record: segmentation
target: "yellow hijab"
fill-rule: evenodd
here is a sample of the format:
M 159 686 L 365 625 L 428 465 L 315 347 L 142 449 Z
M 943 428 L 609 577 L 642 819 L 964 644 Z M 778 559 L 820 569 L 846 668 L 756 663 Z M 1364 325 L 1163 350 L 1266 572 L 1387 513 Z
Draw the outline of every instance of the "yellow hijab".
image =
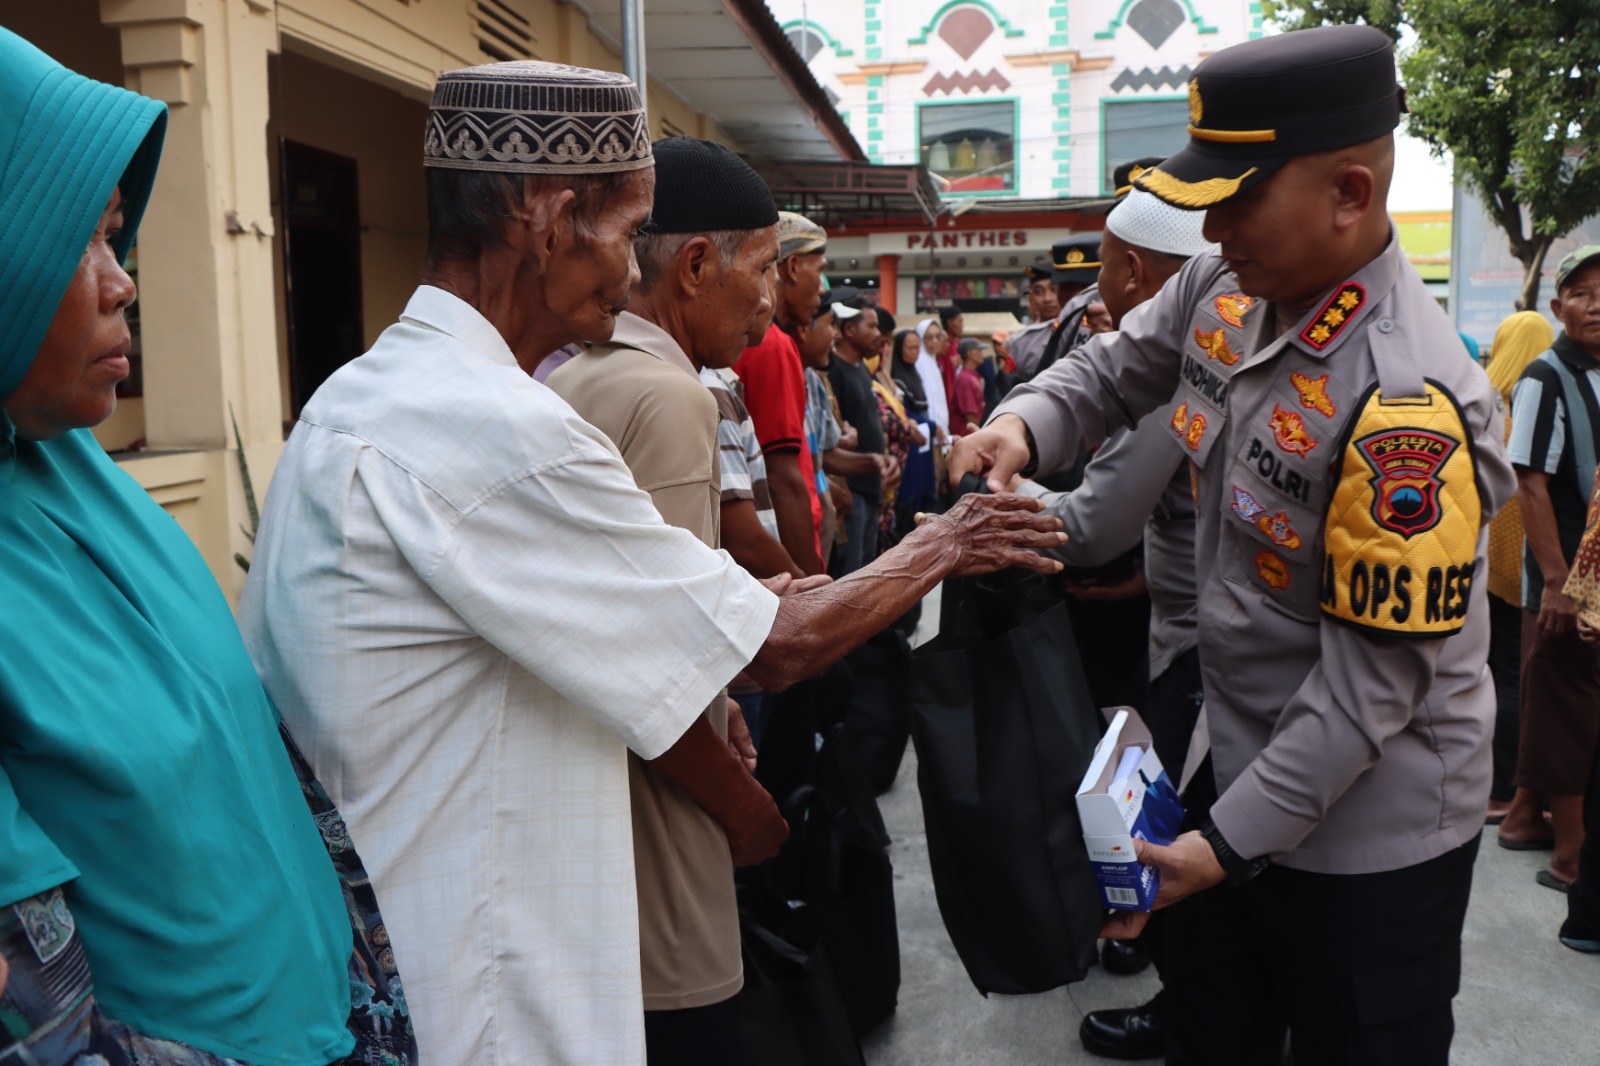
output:
M 1529 363 L 1549 348 L 1553 341 L 1553 330 L 1547 320 L 1537 312 L 1525 311 L 1512 314 L 1500 324 L 1491 345 L 1487 374 L 1507 405 L 1507 440 L 1510 432 L 1509 407 L 1512 390 Z M 1488 590 L 1506 603 L 1521 603 L 1521 569 L 1525 533 L 1518 502 L 1513 498 L 1491 522 L 1488 551 Z
M 1537 312 L 1523 311 L 1512 314 L 1500 324 L 1492 341 L 1487 371 L 1490 381 L 1501 394 L 1504 400 L 1509 403 L 1513 387 L 1531 361 L 1550 348 L 1553 341 L 1553 330 L 1547 320 Z

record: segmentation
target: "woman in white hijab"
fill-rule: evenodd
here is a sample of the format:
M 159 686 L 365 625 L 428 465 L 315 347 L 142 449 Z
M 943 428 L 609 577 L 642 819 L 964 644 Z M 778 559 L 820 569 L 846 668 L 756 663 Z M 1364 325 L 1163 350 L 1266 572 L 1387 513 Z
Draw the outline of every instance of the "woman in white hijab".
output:
M 948 399 L 937 358 L 948 341 L 948 336 L 936 318 L 930 318 L 919 322 L 916 330 L 922 347 L 915 367 L 927 394 L 929 414 L 935 428 L 937 442 L 942 445 L 947 442 L 949 418 Z

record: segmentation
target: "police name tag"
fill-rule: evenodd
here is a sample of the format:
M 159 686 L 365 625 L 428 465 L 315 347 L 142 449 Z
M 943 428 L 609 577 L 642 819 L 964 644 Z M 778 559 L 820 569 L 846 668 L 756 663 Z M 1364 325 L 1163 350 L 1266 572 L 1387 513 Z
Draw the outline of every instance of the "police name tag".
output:
M 1470 604 L 1482 514 L 1471 441 L 1459 404 L 1440 384 L 1429 380 L 1423 397 L 1384 402 L 1375 386 L 1362 398 L 1336 469 L 1338 478 L 1327 514 L 1321 597 L 1322 613 L 1341 622 L 1398 635 L 1426 637 L 1451 635 L 1461 630 Z

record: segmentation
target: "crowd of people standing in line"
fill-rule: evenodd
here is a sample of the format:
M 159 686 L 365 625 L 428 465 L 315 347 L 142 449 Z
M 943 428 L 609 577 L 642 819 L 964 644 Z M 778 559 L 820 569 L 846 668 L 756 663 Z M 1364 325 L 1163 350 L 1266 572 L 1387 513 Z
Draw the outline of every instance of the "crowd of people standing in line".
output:
M 0 976 L 6 1008 L 0 1058 L 169 1065 L 522 1061 L 716 1066 L 743 1062 L 737 995 L 743 981 L 733 869 L 773 856 L 790 828 L 753 774 L 772 695 L 815 675 L 905 616 L 944 578 L 1018 566 L 1054 575 L 1091 616 L 1078 626 L 1097 702 L 1143 705 L 1165 761 L 1190 781 L 1186 833 L 1139 856 L 1162 870 L 1161 912 L 1108 920 L 1108 958 L 1151 957 L 1163 971 L 1162 999 L 1085 1019 L 1084 1043 L 1106 1055 L 1163 1048 L 1174 1062 L 1276 1063 L 1289 1033 L 1297 1062 L 1445 1062 L 1466 902 L 1489 781 L 1486 723 L 1510 731 L 1509 677 L 1518 675 L 1517 750 L 1497 735 L 1501 844 L 1554 849 L 1540 882 L 1570 894 L 1564 945 L 1600 952 L 1595 816 L 1596 572 L 1600 557 L 1600 247 L 1580 248 L 1557 267 L 1558 338 L 1515 315 L 1490 351 L 1490 378 L 1437 344 L 1445 321 L 1400 254 L 1383 207 L 1402 99 L 1384 35 L 1344 26 L 1265 39 L 1210 56 L 1192 86 L 1196 151 L 1128 164 L 1104 235 L 1065 241 L 1029 272 L 1032 325 L 985 351 L 953 306 L 905 331 L 859 292 L 825 285 L 823 227 L 777 208 L 762 179 L 726 147 L 688 137 L 650 142 L 637 89 L 623 76 L 544 63 L 489 64 L 440 76 L 424 137 L 430 241 L 421 283 L 397 322 L 308 402 L 277 466 L 237 624 L 192 543 L 91 438 L 127 372 L 128 254 L 156 179 L 165 107 L 74 74 L 3 30 L 0 296 L 13 323 L 0 354 L 0 564 L 8 589 L 0 821 Z M 1491 554 L 1515 529 L 1479 531 L 1510 497 L 1514 470 L 1522 522 L 1519 582 Z M 951 493 L 961 474 L 987 474 L 992 495 Z M 1389 981 L 1375 1012 L 1351 975 Z M 1321 234 L 1317 245 L 1284 238 L 1285 217 Z M 1238 136 L 1263 121 L 1283 136 Z

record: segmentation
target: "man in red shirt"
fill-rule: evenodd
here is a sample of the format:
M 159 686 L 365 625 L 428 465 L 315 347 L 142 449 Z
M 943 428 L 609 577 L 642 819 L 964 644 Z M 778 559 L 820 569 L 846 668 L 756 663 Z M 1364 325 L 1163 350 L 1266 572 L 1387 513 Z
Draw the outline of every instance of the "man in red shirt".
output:
M 745 400 L 767 463 L 768 485 L 782 543 L 795 562 L 809 575 L 823 572 L 819 536 L 823 515 L 805 428 L 806 400 L 802 365 L 796 343 L 781 328 L 810 324 L 820 303 L 826 232 L 801 214 L 780 211 L 778 231 L 780 246 L 774 301 L 776 308 L 775 320 L 760 343 L 744 350 L 734 368 L 745 387 Z
M 969 431 L 969 425 L 981 427 L 985 408 L 984 381 L 977 369 L 986 356 L 982 342 L 974 338 L 966 338 L 959 342 L 959 362 L 950 403 L 950 431 L 955 436 L 965 436 Z

